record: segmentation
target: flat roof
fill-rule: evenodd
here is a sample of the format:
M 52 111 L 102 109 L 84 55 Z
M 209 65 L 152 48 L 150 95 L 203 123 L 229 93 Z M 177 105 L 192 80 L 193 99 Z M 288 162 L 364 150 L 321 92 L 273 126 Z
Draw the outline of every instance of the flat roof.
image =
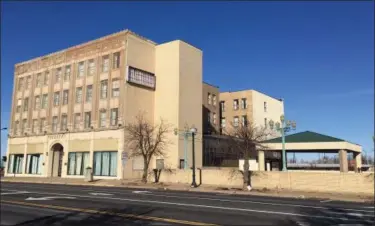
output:
M 246 89 L 242 90 L 230 91 L 219 92 L 222 93 L 232 93 L 241 92 L 252 91 L 257 92 L 264 95 L 279 101 L 281 102 L 284 100 L 281 98 L 276 98 L 264 93 L 254 89 Z

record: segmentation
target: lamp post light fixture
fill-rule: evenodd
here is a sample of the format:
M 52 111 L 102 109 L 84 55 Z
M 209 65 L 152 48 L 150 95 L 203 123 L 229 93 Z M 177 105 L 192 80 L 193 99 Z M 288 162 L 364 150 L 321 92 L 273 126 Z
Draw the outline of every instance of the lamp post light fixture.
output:
M 291 131 L 296 129 L 296 122 L 294 121 L 286 120 L 284 115 L 281 115 L 280 118 L 280 122 L 278 122 L 274 123 L 271 119 L 269 123 L 270 127 L 271 130 L 275 129 L 277 131 L 281 132 L 282 142 L 282 171 L 286 171 L 287 170 L 286 163 L 286 159 L 285 140 L 285 134 Z M 273 127 L 276 126 L 275 128 Z
M 192 182 L 191 187 L 197 188 L 195 187 L 197 187 L 196 181 L 195 168 L 195 134 L 197 133 L 197 129 L 194 127 L 193 126 L 190 130 L 192 137 L 192 168 L 193 172 L 192 177 Z

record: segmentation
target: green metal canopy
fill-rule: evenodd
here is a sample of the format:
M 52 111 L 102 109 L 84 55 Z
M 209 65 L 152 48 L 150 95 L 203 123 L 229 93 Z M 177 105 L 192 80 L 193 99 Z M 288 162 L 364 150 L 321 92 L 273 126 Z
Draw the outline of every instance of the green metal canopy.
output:
M 306 132 L 302 132 L 289 135 L 285 136 L 285 142 L 288 143 L 305 143 L 324 142 L 341 142 L 345 141 L 345 140 L 325 135 L 309 131 L 304 131 Z M 278 138 L 274 138 L 269 140 L 263 141 L 263 143 L 281 143 L 283 138 L 279 137 Z

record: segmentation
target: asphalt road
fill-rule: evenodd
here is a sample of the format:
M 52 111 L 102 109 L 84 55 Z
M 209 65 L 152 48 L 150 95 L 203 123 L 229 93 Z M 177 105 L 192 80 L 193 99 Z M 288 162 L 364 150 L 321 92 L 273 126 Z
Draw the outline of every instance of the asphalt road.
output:
M 279 225 L 292 226 L 353 224 L 358 225 L 374 225 L 374 207 L 369 204 L 342 202 L 326 200 L 308 200 L 284 198 L 249 196 L 172 191 L 132 189 L 104 187 L 15 183 L 1 182 L 1 225 L 36 225 L 40 226 L 47 225 L 97 225 L 101 226 L 112 225 Z

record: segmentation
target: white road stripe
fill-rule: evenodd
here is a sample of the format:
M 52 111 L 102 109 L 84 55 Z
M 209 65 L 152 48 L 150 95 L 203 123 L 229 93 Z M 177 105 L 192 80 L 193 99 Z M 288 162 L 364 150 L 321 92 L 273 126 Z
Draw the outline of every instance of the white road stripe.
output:
M 235 211 L 252 212 L 257 213 L 274 214 L 292 216 L 306 217 L 310 218 L 327 219 L 344 220 L 343 221 L 351 220 L 350 219 L 342 217 L 335 217 L 321 216 L 302 214 L 286 212 L 273 211 L 261 210 L 249 209 L 229 207 L 212 206 L 206 205 L 195 204 L 181 203 L 168 202 L 160 201 L 144 200 L 124 198 L 104 197 L 97 196 L 75 195 L 69 194 L 53 193 L 45 192 L 43 193 L 33 192 L 34 194 L 49 195 L 53 195 L 72 196 L 81 198 L 96 199 L 118 200 L 125 201 L 143 203 L 149 203 L 162 204 L 179 206 L 194 207 L 207 208 L 214 209 L 231 210 Z M 343 214 L 347 215 L 349 213 L 335 213 L 338 214 Z M 362 215 L 365 216 L 373 217 L 373 215 Z
M 14 192 L 10 192 L 0 193 L 1 196 L 6 195 L 10 195 L 21 194 L 25 194 L 30 192 L 24 191 L 16 191 Z
M 327 199 L 329 200 L 323 200 L 319 202 L 323 203 L 330 202 L 333 200 Z

